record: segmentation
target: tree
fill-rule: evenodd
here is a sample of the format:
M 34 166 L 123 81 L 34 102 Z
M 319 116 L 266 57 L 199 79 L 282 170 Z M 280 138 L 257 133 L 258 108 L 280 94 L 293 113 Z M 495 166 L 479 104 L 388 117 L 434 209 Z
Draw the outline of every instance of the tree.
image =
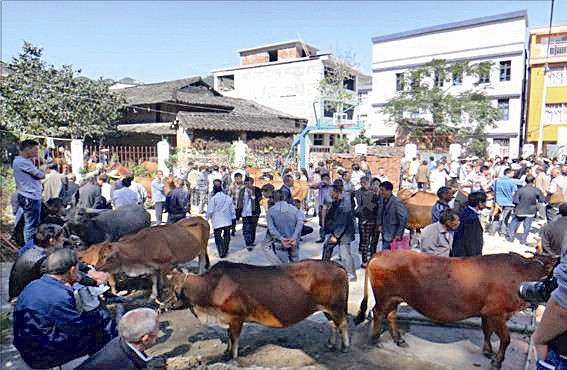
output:
M 346 113 L 352 115 L 352 110 L 355 106 L 348 107 L 349 103 L 353 102 L 355 96 L 354 87 L 357 71 L 357 65 L 353 55 L 348 53 L 340 56 L 329 59 L 326 63 L 322 77 L 318 82 L 316 86 L 323 100 L 324 107 L 326 110 L 338 113 Z
M 490 97 L 486 95 L 486 89 L 491 85 L 484 83 L 492 68 L 492 62 L 485 62 L 473 64 L 466 62 L 448 63 L 444 60 L 435 59 L 402 75 L 398 74 L 396 83 L 398 92 L 395 97 L 389 100 L 381 110 L 388 116 L 389 124 L 396 124 L 404 131 L 408 133 L 411 139 L 421 143 L 429 139 L 431 146 L 446 146 L 451 141 L 456 141 L 462 144 L 473 154 L 484 155 L 488 144 L 485 131 L 486 127 L 494 127 L 496 123 L 501 117 L 501 113 L 492 103 Z M 465 75 L 476 77 L 480 80 L 471 89 L 459 92 L 457 87 L 461 84 Z
M 0 91 L 2 102 L 0 110 L 0 127 L 16 134 L 30 134 L 50 136 L 66 136 L 76 138 L 101 136 L 113 129 L 113 124 L 120 116 L 119 110 L 125 103 L 124 96 L 109 90 L 110 83 L 101 79 L 93 80 L 80 76 L 80 70 L 76 71 L 69 65 L 65 65 L 58 69 L 42 60 L 43 50 L 29 43 L 24 42 L 22 53 L 7 67 L 13 72 L 0 80 Z

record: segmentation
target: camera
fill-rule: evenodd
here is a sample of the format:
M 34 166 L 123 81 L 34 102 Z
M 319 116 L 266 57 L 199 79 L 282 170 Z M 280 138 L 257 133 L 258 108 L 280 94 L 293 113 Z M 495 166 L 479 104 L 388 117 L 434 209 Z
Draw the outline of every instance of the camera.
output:
M 550 299 L 551 294 L 558 286 L 555 276 L 549 276 L 544 279 L 539 281 L 533 282 L 525 282 L 521 283 L 519 290 L 519 295 L 524 301 L 537 304 L 546 302 Z

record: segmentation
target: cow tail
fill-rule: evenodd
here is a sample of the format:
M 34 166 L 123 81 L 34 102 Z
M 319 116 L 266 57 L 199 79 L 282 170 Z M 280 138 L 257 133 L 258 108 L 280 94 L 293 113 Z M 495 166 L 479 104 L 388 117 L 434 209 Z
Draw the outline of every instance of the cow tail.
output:
M 368 264 L 365 270 L 364 285 L 363 298 L 360 305 L 359 311 L 356 316 L 354 320 L 355 325 L 358 325 L 362 323 L 365 319 L 367 309 L 368 295 L 368 279 L 369 265 L 371 264 Z

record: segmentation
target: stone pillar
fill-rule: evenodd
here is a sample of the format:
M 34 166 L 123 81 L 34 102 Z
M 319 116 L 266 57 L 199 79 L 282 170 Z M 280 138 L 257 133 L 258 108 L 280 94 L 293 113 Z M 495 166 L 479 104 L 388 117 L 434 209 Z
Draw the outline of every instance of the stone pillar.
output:
M 166 165 L 166 162 L 169 158 L 170 152 L 170 148 L 169 143 L 165 140 L 163 140 L 157 143 L 158 164 L 158 168 L 163 171 L 164 175 L 164 176 L 168 176 L 170 172 Z
M 415 157 L 417 156 L 417 145 L 415 144 L 406 144 L 405 147 L 404 152 L 405 156 L 405 160 L 410 161 Z
M 462 150 L 462 146 L 459 144 L 451 144 L 449 147 L 449 156 L 452 161 L 457 160 L 461 155 Z
M 235 150 L 234 161 L 234 165 L 240 168 L 246 165 L 247 146 L 245 142 L 241 140 L 235 142 Z
M 80 169 L 84 166 L 83 159 L 83 153 L 84 149 L 82 140 L 71 140 L 71 153 L 72 171 L 75 175 L 78 180 L 81 180 L 82 176 Z

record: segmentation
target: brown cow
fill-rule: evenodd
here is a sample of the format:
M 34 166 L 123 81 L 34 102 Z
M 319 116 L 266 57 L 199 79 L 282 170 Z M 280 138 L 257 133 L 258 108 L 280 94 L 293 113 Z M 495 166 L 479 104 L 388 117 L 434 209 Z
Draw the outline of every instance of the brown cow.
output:
M 297 201 L 298 207 L 301 207 L 309 191 L 309 186 L 307 182 L 303 180 L 294 180 L 293 185 L 291 189 L 293 199 Z M 262 188 L 263 185 L 269 184 L 273 185 L 276 190 L 280 189 L 283 185 L 282 179 L 278 176 L 271 180 L 265 180 L 261 178 L 255 179 L 255 186 Z M 267 200 L 268 199 L 264 198 L 261 204 L 263 208 L 267 211 Z
M 401 189 L 396 196 L 401 200 L 408 210 L 408 221 L 407 228 L 411 231 L 417 231 L 432 223 L 432 208 L 438 199 L 437 195 L 432 193 L 419 191 L 414 191 L 407 189 Z
M 204 272 L 209 263 L 207 248 L 210 232 L 209 223 L 201 217 L 189 217 L 181 220 L 174 224 L 153 227 L 144 229 L 135 234 L 122 237 L 117 242 L 102 243 L 91 247 L 82 254 L 92 260 L 87 262 L 95 266 L 97 270 L 114 273 L 122 271 L 131 276 L 138 276 L 154 272 L 151 298 L 157 298 L 158 290 L 158 277 L 161 272 L 168 272 L 173 264 L 187 262 L 199 256 L 199 272 Z
M 347 308 L 348 296 L 348 279 L 346 271 L 339 265 L 333 262 L 308 260 L 277 266 L 258 266 L 222 261 L 213 266 L 206 274 L 200 276 L 175 272 L 167 276 L 173 288 L 177 307 L 189 307 L 194 315 L 213 315 L 228 326 L 229 345 L 227 351 L 234 358 L 238 357 L 239 336 L 244 322 L 252 322 L 275 328 L 283 328 L 298 323 L 317 311 L 323 311 L 331 325 L 330 346 L 336 346 L 336 330 L 337 326 L 342 336 L 343 350 L 349 347 Z
M 146 193 L 151 200 L 152 197 L 152 188 L 151 184 L 154 178 L 153 178 L 149 176 L 137 176 L 134 178 L 134 182 L 135 181 L 142 185 L 146 192 Z M 172 174 L 168 175 L 170 176 L 164 177 L 164 191 L 166 195 L 174 186 L 174 178 Z
M 387 317 L 390 332 L 395 342 L 400 346 L 407 346 L 406 342 L 402 339 L 396 324 L 396 313 L 398 305 L 403 301 L 428 318 L 440 322 L 453 322 L 480 315 L 485 337 L 483 351 L 488 358 L 493 354 L 490 338 L 493 333 L 497 334 L 500 340 L 500 347 L 492 362 L 493 367 L 500 368 L 510 341 L 510 337 L 506 323 L 514 313 L 529 306 L 519 297 L 518 292 L 521 282 L 538 280 L 546 276 L 552 269 L 557 259 L 552 257 L 538 256 L 529 259 L 515 253 L 489 255 L 464 258 L 453 258 L 436 256 L 410 251 L 384 251 L 375 255 L 368 264 L 365 278 L 364 295 L 355 323 L 359 324 L 363 321 L 366 313 L 368 294 L 368 280 L 370 280 L 376 303 L 373 309 L 374 321 L 372 338 L 377 341 L 379 337 L 382 320 Z

